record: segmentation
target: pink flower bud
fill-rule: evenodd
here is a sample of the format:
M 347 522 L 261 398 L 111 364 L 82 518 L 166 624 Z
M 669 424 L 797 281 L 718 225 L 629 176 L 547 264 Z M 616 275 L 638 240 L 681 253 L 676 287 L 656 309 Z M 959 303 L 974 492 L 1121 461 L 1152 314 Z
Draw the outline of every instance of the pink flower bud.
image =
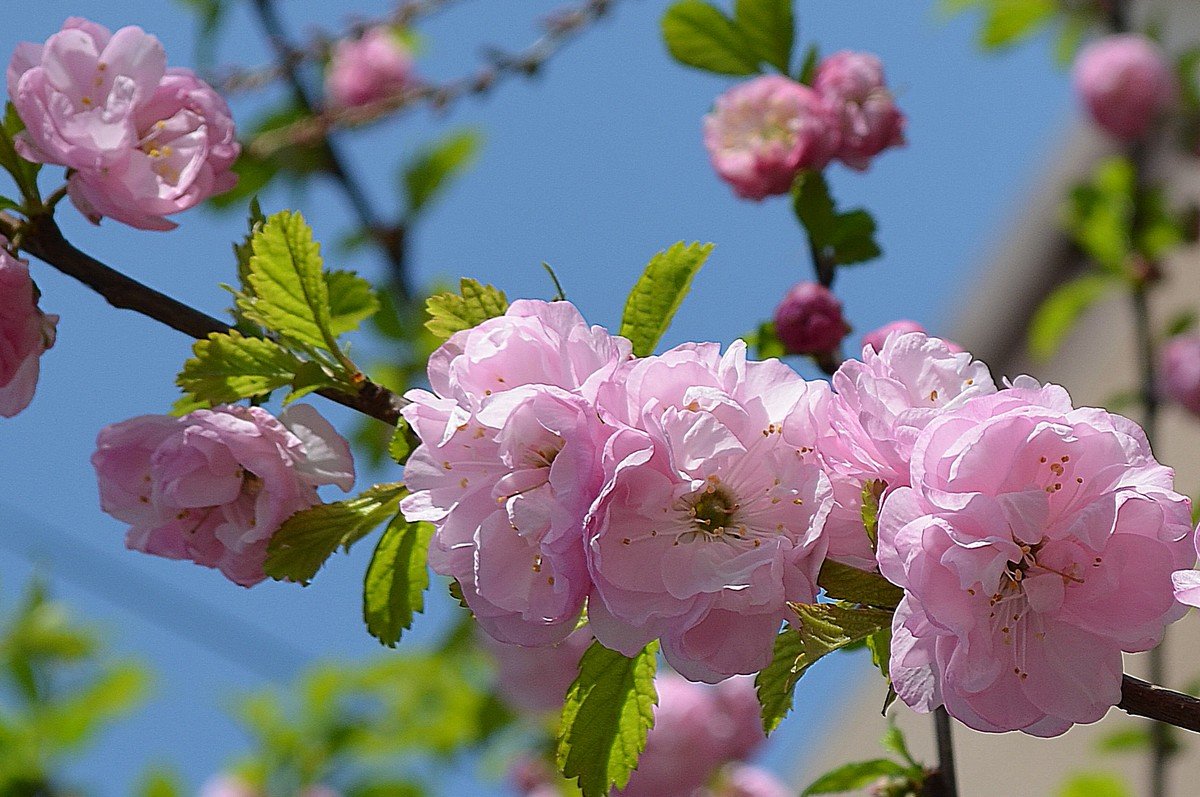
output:
M 1174 337 L 1165 343 L 1159 353 L 1160 362 L 1159 385 L 1163 395 L 1196 415 L 1200 415 L 1200 334 L 1190 334 Z
M 831 291 L 817 283 L 798 283 L 786 295 L 775 311 L 774 319 L 776 335 L 790 354 L 824 355 L 834 352 L 850 329 L 843 316 L 841 303 Z
M 1154 122 L 1168 107 L 1174 96 L 1175 87 L 1169 66 L 1163 53 L 1155 43 L 1138 34 L 1125 34 L 1106 37 L 1087 46 L 1078 56 L 1074 70 L 1074 85 L 1095 123 L 1113 137 L 1126 141 L 1136 140 L 1146 134 Z
M 922 325 L 914 321 L 906 319 L 899 319 L 869 332 L 862 336 L 862 343 L 864 347 L 869 347 L 876 352 L 881 351 L 888 336 L 894 333 L 899 334 L 914 332 L 926 333 L 927 331 Z
M 340 40 L 335 46 L 326 80 L 326 90 L 331 106 L 352 107 L 368 104 L 399 92 L 410 86 L 413 80 L 413 56 L 392 30 L 384 25 L 368 29 L 361 38 Z
M 816 70 L 814 87 L 836 115 L 840 129 L 840 140 L 836 157 L 852 168 L 866 170 L 872 158 L 888 148 L 904 144 L 905 117 L 895 104 L 891 93 L 886 86 L 882 64 L 875 55 L 842 50 L 823 60 Z
M 28 406 L 34 395 L 39 374 L 41 354 L 53 345 L 58 316 L 43 314 L 37 305 L 37 294 L 26 263 L 13 257 L 6 248 L 8 241 L 0 236 L 0 417 L 12 417 Z
M 796 173 L 805 169 L 823 169 L 828 163 L 837 148 L 837 122 L 820 96 L 810 88 L 781 76 L 770 75 L 753 79 L 732 88 L 716 99 L 714 111 L 704 118 L 704 141 L 715 171 L 743 198 L 761 200 L 767 196 L 788 193 Z

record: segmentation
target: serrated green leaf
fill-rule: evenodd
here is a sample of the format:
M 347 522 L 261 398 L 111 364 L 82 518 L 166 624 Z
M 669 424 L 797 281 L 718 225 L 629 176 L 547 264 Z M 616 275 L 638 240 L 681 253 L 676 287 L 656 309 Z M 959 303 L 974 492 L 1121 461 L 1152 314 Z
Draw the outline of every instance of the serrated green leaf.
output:
M 802 792 L 802 797 L 810 795 L 843 793 L 861 789 L 884 777 L 905 777 L 906 769 L 893 761 L 886 759 L 875 759 L 867 761 L 849 763 L 823 774 Z
M 315 506 L 292 515 L 270 538 L 263 572 L 277 580 L 287 580 L 307 584 L 331 555 L 340 547 L 346 550 L 354 543 L 397 514 L 399 501 L 407 492 L 401 483 L 375 485 L 354 498 Z
M 278 344 L 266 339 L 245 337 L 232 329 L 229 333 L 211 333 L 207 339 L 198 341 L 193 346 L 194 357 L 186 361 L 175 383 L 187 393 L 187 406 L 201 405 L 210 406 L 266 394 L 280 387 L 291 384 L 303 362 Z
M 470 168 L 477 157 L 482 145 L 482 135 L 476 130 L 462 130 L 450 133 L 432 145 L 421 150 L 404 168 L 402 179 L 408 203 L 408 214 L 412 216 L 420 212 L 460 174 Z
M 353 272 L 339 270 L 325 273 L 330 313 L 330 329 L 335 337 L 357 329 L 361 322 L 371 317 L 379 310 L 380 304 L 375 292 L 370 283 Z
M 322 388 L 334 386 L 339 383 L 318 363 L 310 361 L 301 363 L 290 383 L 292 389 L 285 397 L 282 403 L 286 406 L 303 397 Z
M 818 583 L 830 598 L 865 605 L 894 610 L 904 595 L 902 588 L 896 586 L 879 574 L 865 571 L 827 558 L 819 571 Z
M 702 0 L 681 0 L 668 8 L 662 20 L 662 33 L 668 50 L 673 57 L 682 64 L 720 74 L 733 75 L 750 75 L 758 72 L 759 57 L 753 44 L 736 23 L 714 6 Z
M 775 729 L 791 709 L 793 692 L 797 683 L 811 665 L 828 653 L 861 641 L 891 624 L 892 612 L 871 608 L 853 608 L 832 604 L 793 604 L 788 604 L 797 616 L 792 627 L 786 628 L 777 636 L 771 663 L 758 674 L 755 682 L 762 711 L 764 729 L 768 734 Z
M 981 46 L 985 49 L 996 49 L 1010 46 L 1033 35 L 1056 15 L 1060 7 L 1059 0 L 989 0 L 989 6 L 979 36 Z
M 1122 283 L 1111 275 L 1094 273 L 1080 276 L 1056 288 L 1044 300 L 1035 313 L 1028 331 L 1028 344 L 1031 355 L 1037 359 L 1044 361 L 1054 356 L 1080 316 L 1090 307 Z
M 430 524 L 421 522 L 409 523 L 398 513 L 388 525 L 375 550 L 365 576 L 363 594 L 363 613 L 368 632 L 386 646 L 394 647 L 399 640 L 403 631 L 411 627 L 414 614 L 422 612 L 424 607 L 424 593 L 430 583 L 426 563 L 428 547 L 435 528 Z
M 251 240 L 252 255 L 249 261 L 247 283 L 251 290 L 238 295 L 238 306 L 244 316 L 268 329 L 301 344 L 336 352 L 337 348 L 331 326 L 330 298 L 319 247 L 302 215 L 287 210 L 271 216 Z
M 883 253 L 875 240 L 876 224 L 871 214 L 861 208 L 839 213 L 823 174 L 817 172 L 805 172 L 798 177 L 792 189 L 793 207 L 796 216 L 808 235 L 813 248 L 821 258 L 835 265 L 852 265 L 877 258 Z
M 1057 797 L 1132 797 L 1133 792 L 1126 783 L 1123 777 L 1114 773 L 1100 773 L 1079 773 L 1070 777 L 1057 792 Z
M 606 797 L 612 787 L 624 788 L 644 747 L 647 734 L 654 723 L 654 707 L 657 702 L 654 680 L 657 667 L 657 642 L 652 642 L 632 660 L 593 641 L 581 660 L 579 675 L 569 689 L 563 708 L 557 747 L 557 763 L 564 776 L 576 779 L 585 797 Z
M 792 0 L 735 0 L 735 23 L 760 60 L 775 67 L 782 74 L 789 75 L 795 28 Z
M 650 355 L 668 327 L 689 289 L 692 280 L 709 256 L 714 245 L 697 243 L 685 244 L 681 241 L 654 256 L 635 285 L 626 302 L 619 334 L 629 339 L 633 345 L 633 352 L 637 357 Z
M 470 329 L 491 318 L 504 315 L 509 305 L 505 293 L 490 285 L 484 285 L 473 279 L 461 278 L 459 294 L 448 292 L 430 296 L 426 302 L 426 309 L 430 318 L 424 325 L 432 334 L 444 340 L 459 331 Z

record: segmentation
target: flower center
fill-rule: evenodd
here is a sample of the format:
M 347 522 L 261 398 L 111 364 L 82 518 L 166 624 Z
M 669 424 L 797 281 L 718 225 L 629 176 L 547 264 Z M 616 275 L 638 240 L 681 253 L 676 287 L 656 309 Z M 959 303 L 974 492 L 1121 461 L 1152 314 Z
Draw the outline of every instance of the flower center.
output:
M 740 507 L 730 490 L 724 485 L 716 475 L 708 477 L 706 486 L 685 498 L 686 511 L 691 521 L 689 531 L 684 535 L 692 539 L 715 540 L 723 538 L 743 539 L 746 531 L 745 525 L 735 523 L 735 516 Z

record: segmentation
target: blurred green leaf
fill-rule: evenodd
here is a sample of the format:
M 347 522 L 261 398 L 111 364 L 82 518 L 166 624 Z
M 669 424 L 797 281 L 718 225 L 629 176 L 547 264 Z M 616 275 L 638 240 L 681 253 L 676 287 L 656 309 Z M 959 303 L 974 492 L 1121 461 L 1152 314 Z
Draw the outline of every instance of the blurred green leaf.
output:
M 797 76 L 797 81 L 803 84 L 811 86 L 814 82 L 816 70 L 820 62 L 820 50 L 817 44 L 813 43 L 806 49 L 805 56 Z
M 482 145 L 482 134 L 476 130 L 461 130 L 447 134 L 437 142 L 424 148 L 403 168 L 402 181 L 407 198 L 409 217 L 414 216 L 422 211 L 457 177 L 470 168 L 477 158 Z
M 172 771 L 159 768 L 155 768 L 144 774 L 137 788 L 137 797 L 184 797 L 185 793 L 184 787 L 178 776 Z
M 1028 344 L 1031 356 L 1044 362 L 1054 356 L 1081 315 L 1090 307 L 1123 283 L 1109 274 L 1092 273 L 1082 275 L 1059 286 L 1048 294 L 1035 313 L 1028 331 Z
M 1114 274 L 1123 274 L 1132 249 L 1131 230 L 1134 208 L 1135 177 L 1132 165 L 1127 158 L 1117 157 L 1100 162 L 1091 180 L 1072 189 L 1066 211 L 1066 226 L 1076 242 L 1102 269 Z
M 773 66 L 783 75 L 789 74 L 794 39 L 795 25 L 791 0 L 735 0 L 735 23 L 758 56 L 759 60 Z
M 997 49 L 1013 45 L 1031 36 L 1052 20 L 1059 10 L 1059 0 L 988 0 L 984 21 L 980 33 L 980 42 L 984 49 Z
M 690 288 L 692 280 L 709 256 L 714 245 L 697 243 L 687 244 L 681 241 L 654 256 L 635 285 L 626 302 L 619 333 L 631 341 L 635 356 L 649 356 L 666 330 Z
M 680 0 L 669 7 L 662 19 L 662 33 L 669 53 L 682 64 L 719 74 L 734 75 L 749 75 L 757 73 L 760 58 L 755 46 L 738 25 L 715 6 L 701 0 Z
M 1186 310 L 1178 313 L 1169 320 L 1165 329 L 1165 336 L 1169 338 L 1180 335 L 1195 329 L 1200 318 L 1196 311 L 1192 310 Z
M 424 593 L 430 583 L 426 563 L 428 547 L 434 531 L 432 524 L 420 522 L 408 523 L 401 514 L 397 514 L 383 534 L 375 550 L 365 576 L 363 594 L 363 612 L 368 632 L 386 646 L 394 647 L 399 640 L 403 631 L 411 626 L 414 615 L 424 610 Z
M 1124 778 L 1116 774 L 1102 773 L 1080 773 L 1071 776 L 1057 792 L 1057 797 L 1133 797 L 1133 792 L 1126 784 Z
M 829 771 L 818 778 L 801 793 L 802 797 L 809 795 L 842 793 L 862 789 L 885 777 L 905 777 L 907 770 L 897 763 L 887 759 L 876 759 L 872 760 L 850 763 Z
M 886 750 L 901 757 L 906 764 L 916 769 L 920 769 L 922 765 L 914 759 L 909 748 L 903 732 L 895 723 L 889 720 L 887 729 L 881 740 L 881 746 Z
M 783 358 L 787 353 L 782 343 L 778 338 L 775 332 L 774 322 L 764 322 L 753 332 L 742 336 L 755 359 L 762 360 L 772 358 Z

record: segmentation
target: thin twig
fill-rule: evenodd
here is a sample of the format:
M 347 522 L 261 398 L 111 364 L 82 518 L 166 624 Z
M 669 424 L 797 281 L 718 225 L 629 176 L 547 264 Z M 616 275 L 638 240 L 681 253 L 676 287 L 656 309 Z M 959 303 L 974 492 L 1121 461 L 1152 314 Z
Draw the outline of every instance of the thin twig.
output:
M 1122 698 L 1117 707 L 1130 714 L 1143 717 L 1200 734 L 1200 699 L 1147 682 L 1126 674 L 1123 678 L 1122 687 Z
M 933 713 L 938 761 L 938 770 L 927 777 L 925 793 L 928 797 L 958 797 L 957 779 L 952 736 L 952 720 L 944 707 L 939 706 Z

